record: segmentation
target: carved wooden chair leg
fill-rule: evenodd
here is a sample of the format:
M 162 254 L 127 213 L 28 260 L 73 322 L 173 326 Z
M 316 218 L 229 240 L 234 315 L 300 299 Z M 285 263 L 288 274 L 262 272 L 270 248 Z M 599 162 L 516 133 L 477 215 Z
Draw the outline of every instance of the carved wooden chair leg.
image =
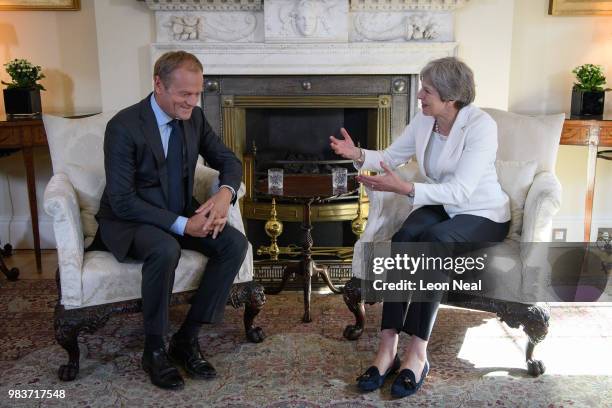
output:
M 233 285 L 230 292 L 229 303 L 235 308 L 245 305 L 243 321 L 245 329 L 245 333 L 248 340 L 254 343 L 260 343 L 266 338 L 262 328 L 254 326 L 254 320 L 264 306 L 266 299 L 263 286 L 255 282 L 250 281 Z
M 10 269 L 6 266 L 3 258 L 11 257 L 12 253 L 12 246 L 9 244 L 5 244 L 3 248 L 0 246 L 0 270 L 6 277 L 10 281 L 14 281 L 18 280 L 19 272 L 18 268 L 14 267 Z
M 137 302 L 126 303 L 95 306 L 78 309 L 66 309 L 61 305 L 57 305 L 55 311 L 54 322 L 55 336 L 58 343 L 68 352 L 69 360 L 67 364 L 61 365 L 58 371 L 58 377 L 63 381 L 71 381 L 75 379 L 79 371 L 79 362 L 80 354 L 78 346 L 78 335 L 81 333 L 87 333 L 91 334 L 106 324 L 112 314 L 133 312 L 139 309 Z
M 79 370 L 79 364 L 80 352 L 78 346 L 78 339 L 79 329 L 76 323 L 66 315 L 70 313 L 64 309 L 64 307 L 58 304 L 55 309 L 54 324 L 55 336 L 57 343 L 67 351 L 69 358 L 68 363 L 60 366 L 58 370 L 58 376 L 61 381 L 71 381 L 75 379 Z
M 345 285 L 343 289 L 343 298 L 348 308 L 355 315 L 355 324 L 346 326 L 342 336 L 349 340 L 357 340 L 362 335 L 365 323 L 365 308 L 361 298 L 361 283 L 358 278 L 352 277 Z
M 533 352 L 536 345 L 544 340 L 548 332 L 550 314 L 549 309 L 538 305 L 535 305 L 528 308 L 523 321 L 523 330 L 528 337 L 528 342 L 526 350 L 526 360 L 528 373 L 535 377 L 539 376 L 545 372 L 545 368 L 544 363 L 540 360 L 533 359 Z
M 541 306 L 508 302 L 503 309 L 498 314 L 501 320 L 505 322 L 509 327 L 516 328 L 523 327 L 523 330 L 528 337 L 528 341 L 526 349 L 526 356 L 527 370 L 530 375 L 537 377 L 545 372 L 545 367 L 543 361 L 533 359 L 533 352 L 537 344 L 544 340 L 548 332 L 550 314 L 548 308 Z

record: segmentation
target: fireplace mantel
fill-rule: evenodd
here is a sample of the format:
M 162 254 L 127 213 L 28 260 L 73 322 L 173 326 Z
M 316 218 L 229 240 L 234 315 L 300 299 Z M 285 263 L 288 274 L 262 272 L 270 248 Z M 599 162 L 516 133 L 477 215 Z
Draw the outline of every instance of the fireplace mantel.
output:
M 416 74 L 429 60 L 457 54 L 457 44 L 454 40 L 454 10 L 468 0 L 265 0 L 145 0 L 147 4 L 156 14 L 156 42 L 151 45 L 153 61 L 166 51 L 182 49 L 192 52 L 200 58 L 207 74 L 218 75 L 388 74 Z
M 162 43 L 153 44 L 153 61 L 166 51 L 181 49 L 192 53 L 198 57 L 204 66 L 206 75 L 301 75 L 314 74 L 318 75 L 331 74 L 383 74 L 418 73 L 427 61 L 435 58 L 454 55 L 457 43 L 429 43 L 425 44 L 395 43 L 298 44 L 233 44 L 230 48 L 227 44 L 187 43 L 182 45 Z

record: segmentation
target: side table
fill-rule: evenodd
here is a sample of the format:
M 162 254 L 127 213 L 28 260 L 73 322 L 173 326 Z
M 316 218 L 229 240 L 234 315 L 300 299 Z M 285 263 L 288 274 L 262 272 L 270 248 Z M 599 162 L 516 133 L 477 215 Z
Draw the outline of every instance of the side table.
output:
M 587 187 L 585 202 L 584 242 L 589 242 L 591 234 L 592 212 L 595 186 L 597 158 L 607 158 L 604 154 L 610 152 L 599 152 L 598 147 L 612 147 L 612 118 L 591 119 L 583 118 L 573 118 L 565 120 L 560 141 L 560 145 L 567 145 L 588 146 L 587 173 L 586 185 Z
M 33 148 L 37 146 L 48 146 L 43 123 L 41 118 L 7 120 L 3 116 L 0 120 L 0 151 L 6 154 L 10 154 L 16 151 L 21 150 L 23 154 L 23 160 L 26 171 L 26 178 L 34 244 L 37 271 L 41 272 L 41 253 L 39 232 L 37 202 L 35 184 L 35 176 L 33 154 Z
M 272 219 L 268 222 L 279 223 L 276 219 L 276 200 L 303 204 L 303 219 L 301 227 L 304 233 L 300 262 L 296 265 L 288 265 L 285 269 L 279 287 L 269 292 L 271 294 L 278 294 L 283 290 L 291 275 L 295 274 L 303 276 L 304 306 L 304 314 L 302 320 L 305 324 L 312 321 L 310 311 L 311 289 L 312 278 L 320 275 L 332 292 L 338 294 L 343 292 L 334 286 L 329 276 L 326 266 L 317 264 L 312 257 L 313 237 L 312 239 L 311 205 L 324 203 L 341 199 L 358 191 L 354 179 L 349 179 L 349 185 L 347 191 L 337 192 L 333 191 L 332 186 L 331 175 L 313 175 L 293 174 L 284 176 L 284 185 L 282 191 L 268 191 L 266 180 L 261 180 L 255 184 L 255 191 L 272 199 Z M 276 239 L 282 232 L 282 224 L 271 225 L 272 229 L 276 228 L 278 233 L 274 236 L 270 248 L 276 246 Z

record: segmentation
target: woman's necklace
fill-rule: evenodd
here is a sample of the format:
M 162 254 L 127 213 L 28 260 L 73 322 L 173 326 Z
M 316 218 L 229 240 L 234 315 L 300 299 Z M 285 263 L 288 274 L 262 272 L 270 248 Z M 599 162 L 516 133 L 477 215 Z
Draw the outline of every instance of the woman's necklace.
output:
M 433 131 L 436 133 L 440 134 L 440 130 L 439 125 L 437 119 L 434 122 Z

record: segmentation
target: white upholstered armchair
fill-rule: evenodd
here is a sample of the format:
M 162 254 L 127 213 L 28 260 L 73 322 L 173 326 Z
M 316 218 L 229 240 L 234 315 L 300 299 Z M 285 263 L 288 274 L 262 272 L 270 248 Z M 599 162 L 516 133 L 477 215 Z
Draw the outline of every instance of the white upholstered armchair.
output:
M 106 323 L 112 314 L 123 312 L 135 312 L 140 310 L 141 284 L 141 263 L 133 262 L 119 263 L 109 251 L 85 251 L 92 241 L 98 227 L 95 218 L 105 183 L 103 142 L 106 123 L 113 117 L 114 111 L 82 119 L 67 119 L 45 115 L 43 119 L 51 155 L 54 174 L 46 188 L 44 196 L 44 209 L 52 217 L 59 264 L 57 275 L 59 298 L 55 313 L 55 329 L 56 341 L 69 353 L 69 363 L 60 367 L 59 376 L 61 380 L 72 380 L 77 376 L 79 365 L 79 352 L 77 337 L 83 331 L 91 333 Z M 262 286 L 253 282 L 253 263 L 252 250 L 250 243 L 247 255 L 231 289 L 229 303 L 236 308 L 245 305 L 244 322 L 247 338 L 253 342 L 261 342 L 264 337 L 263 331 L 252 323 L 266 301 Z M 183 250 L 176 270 L 172 304 L 187 302 L 191 295 L 189 291 L 197 289 L 208 259 L 196 251 Z M 200 157 L 194 182 L 194 196 L 202 203 L 218 188 L 218 172 L 205 166 Z M 238 203 L 230 207 L 228 223 L 244 233 L 244 227 Z M 244 193 L 244 184 L 238 192 L 240 198 Z
M 556 159 L 564 118 L 563 114 L 534 117 L 519 115 L 494 109 L 485 109 L 498 124 L 498 149 L 496 165 L 500 184 L 510 198 L 512 217 L 510 231 L 505 243 L 520 252 L 520 242 L 546 242 L 551 240 L 552 218 L 560 208 L 561 186 L 554 172 Z M 504 292 L 492 298 L 475 297 L 461 293 L 449 294 L 448 303 L 458 306 L 494 312 L 511 327 L 522 326 L 529 339 L 526 352 L 528 372 L 535 376 L 542 374 L 545 369 L 541 361 L 533 360 L 533 348 L 547 335 L 549 314 L 546 308 L 538 305 L 512 301 L 512 292 L 521 293 L 533 286 L 533 282 L 547 278 L 528 273 L 528 268 L 521 264 L 505 268 L 501 264 L 495 271 L 505 282 Z M 353 261 L 353 277 L 346 285 L 344 291 L 344 301 L 355 316 L 355 324 L 345 327 L 344 336 L 353 341 L 361 336 L 365 322 L 365 310 L 361 295 L 361 279 L 365 278 L 363 243 L 390 241 L 393 235 L 401 226 L 411 211 L 410 201 L 393 193 L 367 190 L 370 204 L 367 224 L 364 232 L 355 245 Z M 400 175 L 407 180 L 420 179 L 417 164 L 411 161 L 397 170 Z

